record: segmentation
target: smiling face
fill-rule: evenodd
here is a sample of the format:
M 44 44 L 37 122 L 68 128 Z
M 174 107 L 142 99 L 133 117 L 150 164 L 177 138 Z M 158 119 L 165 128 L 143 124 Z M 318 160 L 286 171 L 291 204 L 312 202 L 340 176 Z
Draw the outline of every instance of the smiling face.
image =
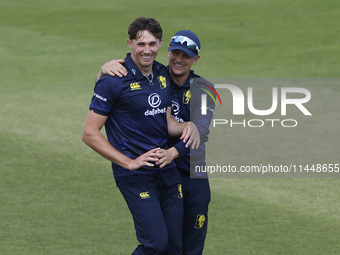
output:
M 175 82 L 179 85 L 183 85 L 185 81 L 188 77 L 190 72 L 191 67 L 197 62 L 200 57 L 199 55 L 194 56 L 196 57 L 190 58 L 188 54 L 181 50 L 174 50 L 168 52 L 169 62 L 169 66 L 171 75 Z
M 139 31 L 136 39 L 128 40 L 126 41 L 131 49 L 131 57 L 143 74 L 149 74 L 152 70 L 152 66 L 155 59 L 158 53 L 158 51 L 161 46 L 161 41 L 158 39 L 147 30 Z

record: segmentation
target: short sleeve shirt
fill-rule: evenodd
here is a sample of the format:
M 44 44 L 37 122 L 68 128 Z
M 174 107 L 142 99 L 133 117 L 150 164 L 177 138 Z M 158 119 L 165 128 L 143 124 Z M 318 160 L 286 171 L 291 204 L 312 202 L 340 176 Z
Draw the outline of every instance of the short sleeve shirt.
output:
M 153 67 L 152 75 L 148 78 L 144 76 L 128 54 L 124 65 L 128 72 L 128 75 L 122 78 L 106 75 L 97 82 L 94 89 L 94 94 L 90 105 L 90 109 L 97 113 L 108 117 L 105 127 L 108 140 L 115 148 L 128 157 L 133 159 L 150 150 L 157 147 L 168 149 L 167 138 L 168 133 L 167 129 L 166 110 L 171 105 L 169 76 L 166 67 L 155 61 Z M 111 163 L 115 177 L 124 176 L 135 174 L 149 174 L 161 170 L 157 166 L 153 167 L 144 167 L 134 171 L 130 171 L 118 165 Z M 161 169 L 168 169 L 174 167 L 174 162 Z

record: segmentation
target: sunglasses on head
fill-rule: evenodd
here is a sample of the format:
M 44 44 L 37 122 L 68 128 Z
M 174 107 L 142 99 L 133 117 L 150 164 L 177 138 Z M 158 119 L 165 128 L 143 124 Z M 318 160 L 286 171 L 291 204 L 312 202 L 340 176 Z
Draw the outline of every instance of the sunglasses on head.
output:
M 186 43 L 186 47 L 197 54 L 201 51 L 200 50 L 196 43 L 192 40 L 189 38 L 185 36 L 173 36 L 171 39 L 172 42 L 183 44 Z

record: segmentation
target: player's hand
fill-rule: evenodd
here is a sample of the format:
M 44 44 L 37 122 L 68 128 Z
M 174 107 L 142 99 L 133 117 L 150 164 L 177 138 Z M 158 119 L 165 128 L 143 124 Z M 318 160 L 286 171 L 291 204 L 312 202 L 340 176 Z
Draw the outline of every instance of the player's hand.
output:
M 130 161 L 128 165 L 128 169 L 131 170 L 135 170 L 140 168 L 143 166 L 145 166 L 154 167 L 154 163 L 151 162 L 155 162 L 159 161 L 157 150 L 158 151 L 161 149 L 159 148 L 155 148 L 141 155 L 137 158 Z
M 186 145 L 184 145 L 188 148 L 191 144 L 191 148 L 193 149 L 197 149 L 199 147 L 200 143 L 200 135 L 198 130 L 195 124 L 191 122 L 187 122 L 184 124 L 186 124 L 185 128 L 184 128 L 181 136 L 180 139 L 182 139 L 185 144 L 186 142 Z
M 118 77 L 122 77 L 127 75 L 127 71 L 122 64 L 126 62 L 122 59 L 117 59 L 119 60 L 112 60 L 104 64 L 101 68 L 101 72 L 103 75 L 106 74 L 113 76 L 117 75 Z
M 157 155 L 159 159 L 156 163 L 157 166 L 158 164 L 160 168 L 162 168 L 167 165 L 171 163 L 174 159 L 178 157 L 178 151 L 173 147 L 171 147 L 171 148 L 167 150 L 163 149 L 160 149 L 157 151 Z

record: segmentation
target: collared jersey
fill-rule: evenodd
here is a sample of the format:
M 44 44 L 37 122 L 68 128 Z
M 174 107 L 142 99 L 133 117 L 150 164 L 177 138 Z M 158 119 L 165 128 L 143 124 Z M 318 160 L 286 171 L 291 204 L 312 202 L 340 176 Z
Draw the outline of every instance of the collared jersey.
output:
M 105 127 L 108 140 L 115 148 L 128 157 L 133 159 L 150 150 L 157 147 L 168 149 L 166 110 L 171 105 L 170 94 L 169 77 L 166 67 L 155 61 L 153 67 L 153 77 L 146 78 L 141 72 L 131 58 L 128 53 L 124 65 L 128 72 L 127 76 L 122 78 L 106 75 L 97 82 L 94 89 L 94 94 L 90 105 L 90 109 L 97 113 L 108 117 Z M 157 166 L 151 167 L 143 167 L 137 170 L 130 171 L 112 162 L 112 166 L 115 177 L 137 174 L 149 174 L 157 171 L 174 167 L 174 162 L 161 169 Z

